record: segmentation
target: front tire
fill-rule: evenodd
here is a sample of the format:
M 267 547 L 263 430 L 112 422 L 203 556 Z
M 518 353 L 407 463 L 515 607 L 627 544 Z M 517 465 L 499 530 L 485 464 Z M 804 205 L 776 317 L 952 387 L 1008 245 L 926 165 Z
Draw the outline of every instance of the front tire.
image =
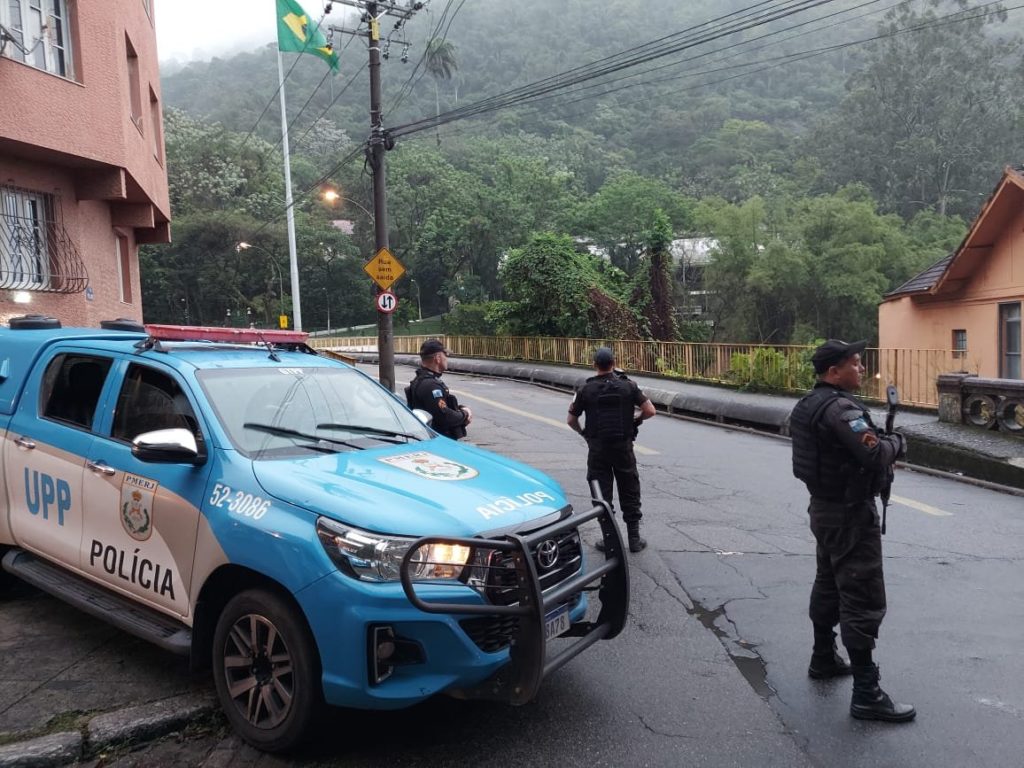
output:
M 320 662 L 315 643 L 300 611 L 288 601 L 272 592 L 260 588 L 239 593 L 227 603 L 218 620 L 214 636 L 212 660 L 216 687 L 221 706 L 236 732 L 247 742 L 258 749 L 269 752 L 286 751 L 301 742 L 323 709 Z

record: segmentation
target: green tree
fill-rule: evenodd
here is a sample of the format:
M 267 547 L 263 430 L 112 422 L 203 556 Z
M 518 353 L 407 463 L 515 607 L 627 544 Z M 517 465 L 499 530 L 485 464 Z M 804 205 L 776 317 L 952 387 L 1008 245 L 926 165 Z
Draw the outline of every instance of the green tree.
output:
M 439 82 L 444 81 L 451 81 L 458 68 L 454 45 L 446 39 L 434 37 L 428 42 L 425 54 L 424 65 L 427 73 L 431 75 L 434 82 L 435 100 L 435 114 L 437 117 L 440 113 Z M 440 149 L 441 143 L 439 125 L 435 130 L 437 145 Z
M 499 333 L 524 336 L 539 335 L 544 336 L 636 338 L 640 335 L 636 316 L 626 304 L 604 290 L 601 285 L 601 273 L 594 258 L 588 254 L 578 252 L 569 236 L 545 233 L 534 235 L 524 247 L 510 251 L 501 269 L 501 275 L 506 287 L 506 301 L 497 302 L 491 315 Z
M 822 124 L 811 143 L 832 180 L 839 185 L 857 181 L 868 184 L 885 211 L 902 213 L 907 218 L 922 209 L 973 215 L 983 194 L 990 190 L 1002 167 L 1011 158 L 1019 157 L 1024 146 L 1019 128 L 1020 115 L 1021 57 L 1018 39 L 999 39 L 986 33 L 986 28 L 1006 20 L 1005 13 L 978 14 L 963 0 L 930 0 L 930 7 L 921 12 L 911 3 L 900 4 L 888 14 L 879 31 L 892 34 L 902 29 L 920 28 L 912 34 L 893 34 L 875 44 L 866 67 L 849 78 L 847 94 L 833 117 Z M 962 9 L 962 20 L 957 23 L 935 23 L 939 11 L 946 13 L 951 7 Z
M 597 245 L 606 252 L 613 264 L 631 274 L 635 271 L 645 247 L 646 238 L 655 226 L 659 209 L 666 216 L 673 231 L 683 231 L 692 228 L 692 202 L 672 190 L 663 182 L 631 172 L 623 172 L 608 180 L 595 195 L 581 204 L 575 216 L 575 229 L 579 234 L 591 237 Z
M 672 256 L 670 250 L 672 239 L 672 228 L 667 216 L 660 209 L 655 212 L 654 225 L 647 235 L 647 245 L 644 260 L 634 276 L 630 306 L 643 318 L 647 333 L 655 340 L 666 341 L 677 339 L 679 334 L 675 316 L 675 307 L 671 269 Z

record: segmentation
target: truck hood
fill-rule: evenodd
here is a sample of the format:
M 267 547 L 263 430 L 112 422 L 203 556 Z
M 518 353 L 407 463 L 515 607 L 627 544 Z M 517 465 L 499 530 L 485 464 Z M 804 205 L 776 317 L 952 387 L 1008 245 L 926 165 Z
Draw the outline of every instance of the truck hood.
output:
M 472 446 L 459 444 L 444 437 L 421 442 L 284 461 L 254 461 L 253 471 L 264 492 L 283 501 L 348 524 L 380 533 L 413 536 L 470 536 L 500 528 L 517 527 L 563 508 L 568 503 L 557 483 L 533 468 Z

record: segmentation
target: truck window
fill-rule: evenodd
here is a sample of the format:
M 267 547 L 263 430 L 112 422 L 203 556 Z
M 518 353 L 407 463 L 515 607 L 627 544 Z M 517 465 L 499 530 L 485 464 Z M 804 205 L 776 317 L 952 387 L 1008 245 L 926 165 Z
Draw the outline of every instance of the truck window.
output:
M 118 397 L 114 416 L 112 438 L 129 442 L 141 434 L 159 429 L 178 428 L 189 429 L 199 441 L 198 423 L 193 410 L 183 390 L 173 378 L 162 372 L 146 366 L 132 363 L 129 367 Z
M 40 397 L 43 417 L 90 430 L 103 385 L 112 363 L 112 359 L 75 354 L 60 354 L 52 360 L 44 373 Z

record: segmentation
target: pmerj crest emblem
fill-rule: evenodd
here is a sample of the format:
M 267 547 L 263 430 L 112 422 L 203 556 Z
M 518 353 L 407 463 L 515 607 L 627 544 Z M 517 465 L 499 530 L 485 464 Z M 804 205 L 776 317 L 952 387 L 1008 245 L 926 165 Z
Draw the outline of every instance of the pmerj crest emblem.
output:
M 469 479 L 475 477 L 479 474 L 477 470 L 463 464 L 449 460 L 430 452 L 423 451 L 413 453 L 382 457 L 380 461 L 428 479 L 444 481 L 455 481 Z
M 158 484 L 151 480 L 132 475 L 126 473 L 122 486 L 120 515 L 122 524 L 127 534 L 133 539 L 139 541 L 145 541 L 151 537 L 153 526 L 153 501 Z

